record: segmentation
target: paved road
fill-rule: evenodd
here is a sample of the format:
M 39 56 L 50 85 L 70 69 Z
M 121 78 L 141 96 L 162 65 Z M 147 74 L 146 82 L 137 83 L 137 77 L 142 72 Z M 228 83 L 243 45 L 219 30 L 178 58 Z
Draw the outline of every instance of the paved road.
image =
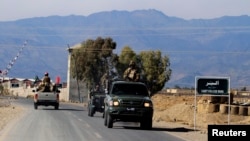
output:
M 136 123 L 115 123 L 113 128 L 108 128 L 104 126 L 104 120 L 101 113 L 95 114 L 93 118 L 88 116 L 86 108 L 80 105 L 71 104 L 65 103 L 60 104 L 59 110 L 54 110 L 54 107 L 46 107 L 40 106 L 36 111 L 33 106 L 33 101 L 30 99 L 17 99 L 14 104 L 21 105 L 26 109 L 23 115 L 9 124 L 2 132 L 0 136 L 0 141 L 136 141 L 134 140 L 142 141 L 184 141 L 177 137 L 171 135 L 167 133 L 167 129 L 161 128 L 154 128 L 154 126 L 152 130 L 141 130 Z

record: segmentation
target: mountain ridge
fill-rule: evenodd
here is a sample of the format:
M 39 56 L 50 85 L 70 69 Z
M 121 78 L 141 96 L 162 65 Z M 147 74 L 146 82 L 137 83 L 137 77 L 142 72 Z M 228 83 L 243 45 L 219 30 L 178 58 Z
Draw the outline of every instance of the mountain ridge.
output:
M 67 58 L 68 54 L 67 49 L 68 45 L 72 46 L 88 39 L 95 39 L 98 37 L 111 37 L 117 44 L 117 48 L 114 52 L 119 53 L 124 46 L 129 46 L 136 52 L 148 50 L 159 50 L 170 57 L 171 68 L 174 70 L 170 81 L 166 83 L 166 87 L 180 86 L 187 87 L 194 87 L 195 83 L 195 76 L 199 75 L 210 76 L 227 76 L 231 78 L 232 87 L 240 87 L 249 85 L 247 78 L 250 76 L 248 72 L 250 65 L 249 57 L 250 17 L 246 15 L 238 16 L 225 16 L 213 19 L 196 19 L 186 20 L 176 17 L 170 17 L 157 10 L 149 9 L 150 10 L 120 11 L 114 10 L 95 13 L 88 16 L 71 15 L 69 16 L 54 16 L 30 18 L 7 22 L 0 22 L 0 49 L 2 63 L 0 65 L 2 71 L 13 57 L 14 58 L 24 40 L 28 40 L 28 45 L 23 51 L 19 58 L 10 70 L 9 75 L 15 77 L 35 77 L 35 75 L 42 76 L 44 71 L 49 71 L 53 77 L 60 75 L 63 81 L 66 81 L 67 76 Z

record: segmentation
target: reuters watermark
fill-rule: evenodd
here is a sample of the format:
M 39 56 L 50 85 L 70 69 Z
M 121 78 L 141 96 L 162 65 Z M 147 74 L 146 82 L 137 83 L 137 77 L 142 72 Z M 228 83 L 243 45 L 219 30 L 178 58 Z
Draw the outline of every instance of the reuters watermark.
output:
M 250 125 L 208 125 L 208 141 L 213 141 L 217 139 L 240 139 L 240 141 L 248 141 L 250 137 Z

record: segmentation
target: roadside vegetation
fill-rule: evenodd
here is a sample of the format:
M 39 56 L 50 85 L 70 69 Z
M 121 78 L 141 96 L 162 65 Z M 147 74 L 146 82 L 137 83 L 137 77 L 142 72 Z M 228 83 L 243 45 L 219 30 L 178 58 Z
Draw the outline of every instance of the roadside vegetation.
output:
M 113 53 L 116 48 L 116 42 L 111 38 L 105 38 L 99 37 L 94 40 L 93 39 L 89 39 L 81 43 L 81 47 L 73 50 L 71 57 L 71 75 L 79 81 L 84 81 L 89 89 L 91 89 L 96 85 L 102 85 L 103 78 L 114 79 L 122 79 L 123 73 L 126 68 L 131 60 L 135 61 L 137 66 L 139 69 L 141 77 L 141 81 L 147 84 L 149 90 L 152 95 L 156 93 L 164 88 L 166 82 L 170 80 L 171 73 L 172 71 L 170 67 L 170 60 L 168 56 L 164 55 L 158 50 L 151 50 L 147 51 L 135 52 L 130 46 L 124 46 L 120 54 Z

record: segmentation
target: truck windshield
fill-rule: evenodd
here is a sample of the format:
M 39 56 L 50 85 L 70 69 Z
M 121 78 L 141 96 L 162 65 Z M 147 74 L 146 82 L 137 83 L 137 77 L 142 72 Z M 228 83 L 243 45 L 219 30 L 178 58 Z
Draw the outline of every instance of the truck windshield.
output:
M 112 92 L 111 93 L 115 95 L 135 95 L 148 96 L 148 92 L 147 88 L 143 85 L 139 84 L 115 84 Z

